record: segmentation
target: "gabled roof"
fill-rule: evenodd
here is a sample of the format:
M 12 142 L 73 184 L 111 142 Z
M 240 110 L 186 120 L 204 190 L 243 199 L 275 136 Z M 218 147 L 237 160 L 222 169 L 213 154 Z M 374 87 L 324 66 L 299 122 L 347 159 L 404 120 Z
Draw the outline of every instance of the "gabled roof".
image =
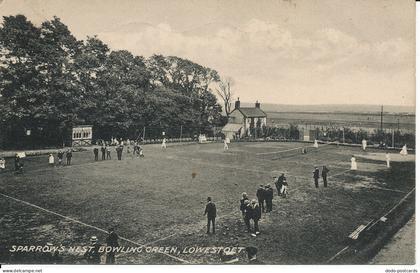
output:
M 246 117 L 267 117 L 267 114 L 259 108 L 253 107 L 241 107 L 236 110 L 238 110 Z

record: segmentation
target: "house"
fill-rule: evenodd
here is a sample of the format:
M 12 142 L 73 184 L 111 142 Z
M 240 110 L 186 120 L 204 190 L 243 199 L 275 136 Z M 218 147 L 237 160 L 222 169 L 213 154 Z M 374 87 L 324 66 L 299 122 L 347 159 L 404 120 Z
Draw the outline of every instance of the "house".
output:
M 80 125 L 72 128 L 72 146 L 88 146 L 92 144 L 92 125 Z
M 229 119 L 227 124 L 223 127 L 222 132 L 225 136 L 231 139 L 246 137 L 250 136 L 258 138 L 257 137 L 262 134 L 262 127 L 266 126 L 267 114 L 260 108 L 260 104 L 258 101 L 255 103 L 255 107 L 241 107 L 239 98 L 235 103 L 235 107 L 233 111 L 229 114 Z

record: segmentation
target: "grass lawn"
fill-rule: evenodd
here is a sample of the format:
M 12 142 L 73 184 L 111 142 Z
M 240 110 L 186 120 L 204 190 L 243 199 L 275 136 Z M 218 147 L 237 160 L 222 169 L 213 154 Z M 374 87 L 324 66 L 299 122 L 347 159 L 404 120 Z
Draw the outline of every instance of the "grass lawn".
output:
M 117 161 L 115 151 L 112 160 L 94 162 L 92 151 L 73 153 L 73 166 L 49 167 L 47 155 L 25 158 L 25 173 L 16 176 L 11 170 L 0 174 L 0 193 L 7 195 L 62 215 L 57 215 L 0 195 L 0 262 L 36 263 L 39 259 L 39 253 L 15 254 L 7 250 L 13 245 L 44 245 L 48 242 L 68 247 L 88 244 L 90 236 L 96 235 L 103 244 L 107 234 L 87 225 L 106 230 L 113 225 L 119 235 L 132 241 L 119 241 L 122 246 L 134 246 L 134 242 L 151 246 L 176 247 L 180 252 L 167 255 L 156 253 L 121 253 L 117 255 L 117 264 L 145 264 L 180 263 L 179 259 L 191 263 L 221 263 L 218 254 L 185 254 L 181 252 L 187 246 L 256 246 L 259 251 L 258 257 L 262 262 L 272 264 L 322 264 L 346 245 L 346 238 L 359 225 L 379 217 L 396 204 L 415 184 L 415 165 L 413 161 L 391 163 L 391 168 L 387 169 L 384 161 L 362 157 L 370 154 L 357 148 L 326 145 L 302 155 L 298 148 L 308 144 L 298 143 L 231 143 L 229 151 L 223 152 L 223 143 L 170 146 L 165 150 L 161 150 L 160 145 L 144 145 L 145 158 L 133 158 L 124 154 L 123 161 Z M 239 209 L 239 200 L 244 190 L 253 198 L 259 184 L 273 183 L 272 176 L 282 173 L 288 178 L 290 195 L 286 198 L 275 197 L 273 212 L 264 215 L 260 224 L 261 235 L 255 238 L 246 233 Z M 203 214 L 207 196 L 212 196 L 217 208 L 216 235 L 205 235 L 206 219 Z M 328 188 L 314 188 L 312 178 L 313 166 L 328 166 L 331 176 Z M 63 252 L 64 263 L 78 263 L 80 255 Z M 358 160 L 358 171 L 350 171 L 350 158 L 353 153 Z M 247 263 L 246 256 L 243 251 L 239 256 L 241 263 Z M 72 219 L 88 224 L 75 223 Z M 12 162 L 7 161 L 10 170 Z

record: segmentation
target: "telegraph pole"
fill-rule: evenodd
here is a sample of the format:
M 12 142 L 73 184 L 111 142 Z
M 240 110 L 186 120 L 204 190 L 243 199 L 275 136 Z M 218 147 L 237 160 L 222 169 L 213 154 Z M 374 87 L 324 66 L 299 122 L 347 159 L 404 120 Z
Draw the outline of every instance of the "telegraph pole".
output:
M 383 104 L 381 107 L 381 120 L 380 127 L 382 133 L 383 131 Z

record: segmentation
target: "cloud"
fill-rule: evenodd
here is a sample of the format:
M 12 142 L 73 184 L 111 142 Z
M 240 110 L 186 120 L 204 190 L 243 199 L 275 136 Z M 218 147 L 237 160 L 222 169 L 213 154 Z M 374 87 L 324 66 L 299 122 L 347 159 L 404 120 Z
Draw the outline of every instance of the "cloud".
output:
M 330 83 L 333 91 L 339 89 L 340 81 L 336 79 L 343 79 L 342 85 L 344 90 L 349 90 L 349 86 L 355 86 L 352 82 L 359 81 L 363 83 L 358 88 L 361 95 L 370 86 L 383 89 L 390 75 L 398 73 L 400 78 L 408 78 L 401 75 L 401 71 L 414 71 L 414 42 L 397 37 L 388 40 L 373 42 L 364 41 L 335 28 L 324 28 L 305 36 L 300 36 L 277 24 L 257 19 L 253 19 L 240 26 L 222 26 L 204 31 L 202 36 L 198 33 L 190 34 L 181 32 L 174 29 L 168 23 L 162 23 L 156 26 L 141 24 L 138 29 L 134 28 L 130 31 L 120 32 L 116 29 L 112 31 L 99 33 L 98 36 L 110 45 L 114 49 L 125 49 L 147 57 L 153 54 L 174 55 L 190 59 L 201 64 L 216 69 L 221 75 L 234 77 L 237 83 L 236 87 L 250 94 L 255 91 L 256 86 L 263 86 L 267 93 L 276 94 L 277 86 L 291 86 L 299 94 L 304 91 L 310 94 L 310 86 L 315 86 L 318 90 L 313 92 L 318 94 L 321 89 L 328 89 Z M 375 78 L 385 84 L 379 85 L 375 83 Z M 369 81 L 364 80 L 368 74 Z M 395 87 L 395 83 L 388 85 Z M 390 98 L 392 90 L 389 90 Z

